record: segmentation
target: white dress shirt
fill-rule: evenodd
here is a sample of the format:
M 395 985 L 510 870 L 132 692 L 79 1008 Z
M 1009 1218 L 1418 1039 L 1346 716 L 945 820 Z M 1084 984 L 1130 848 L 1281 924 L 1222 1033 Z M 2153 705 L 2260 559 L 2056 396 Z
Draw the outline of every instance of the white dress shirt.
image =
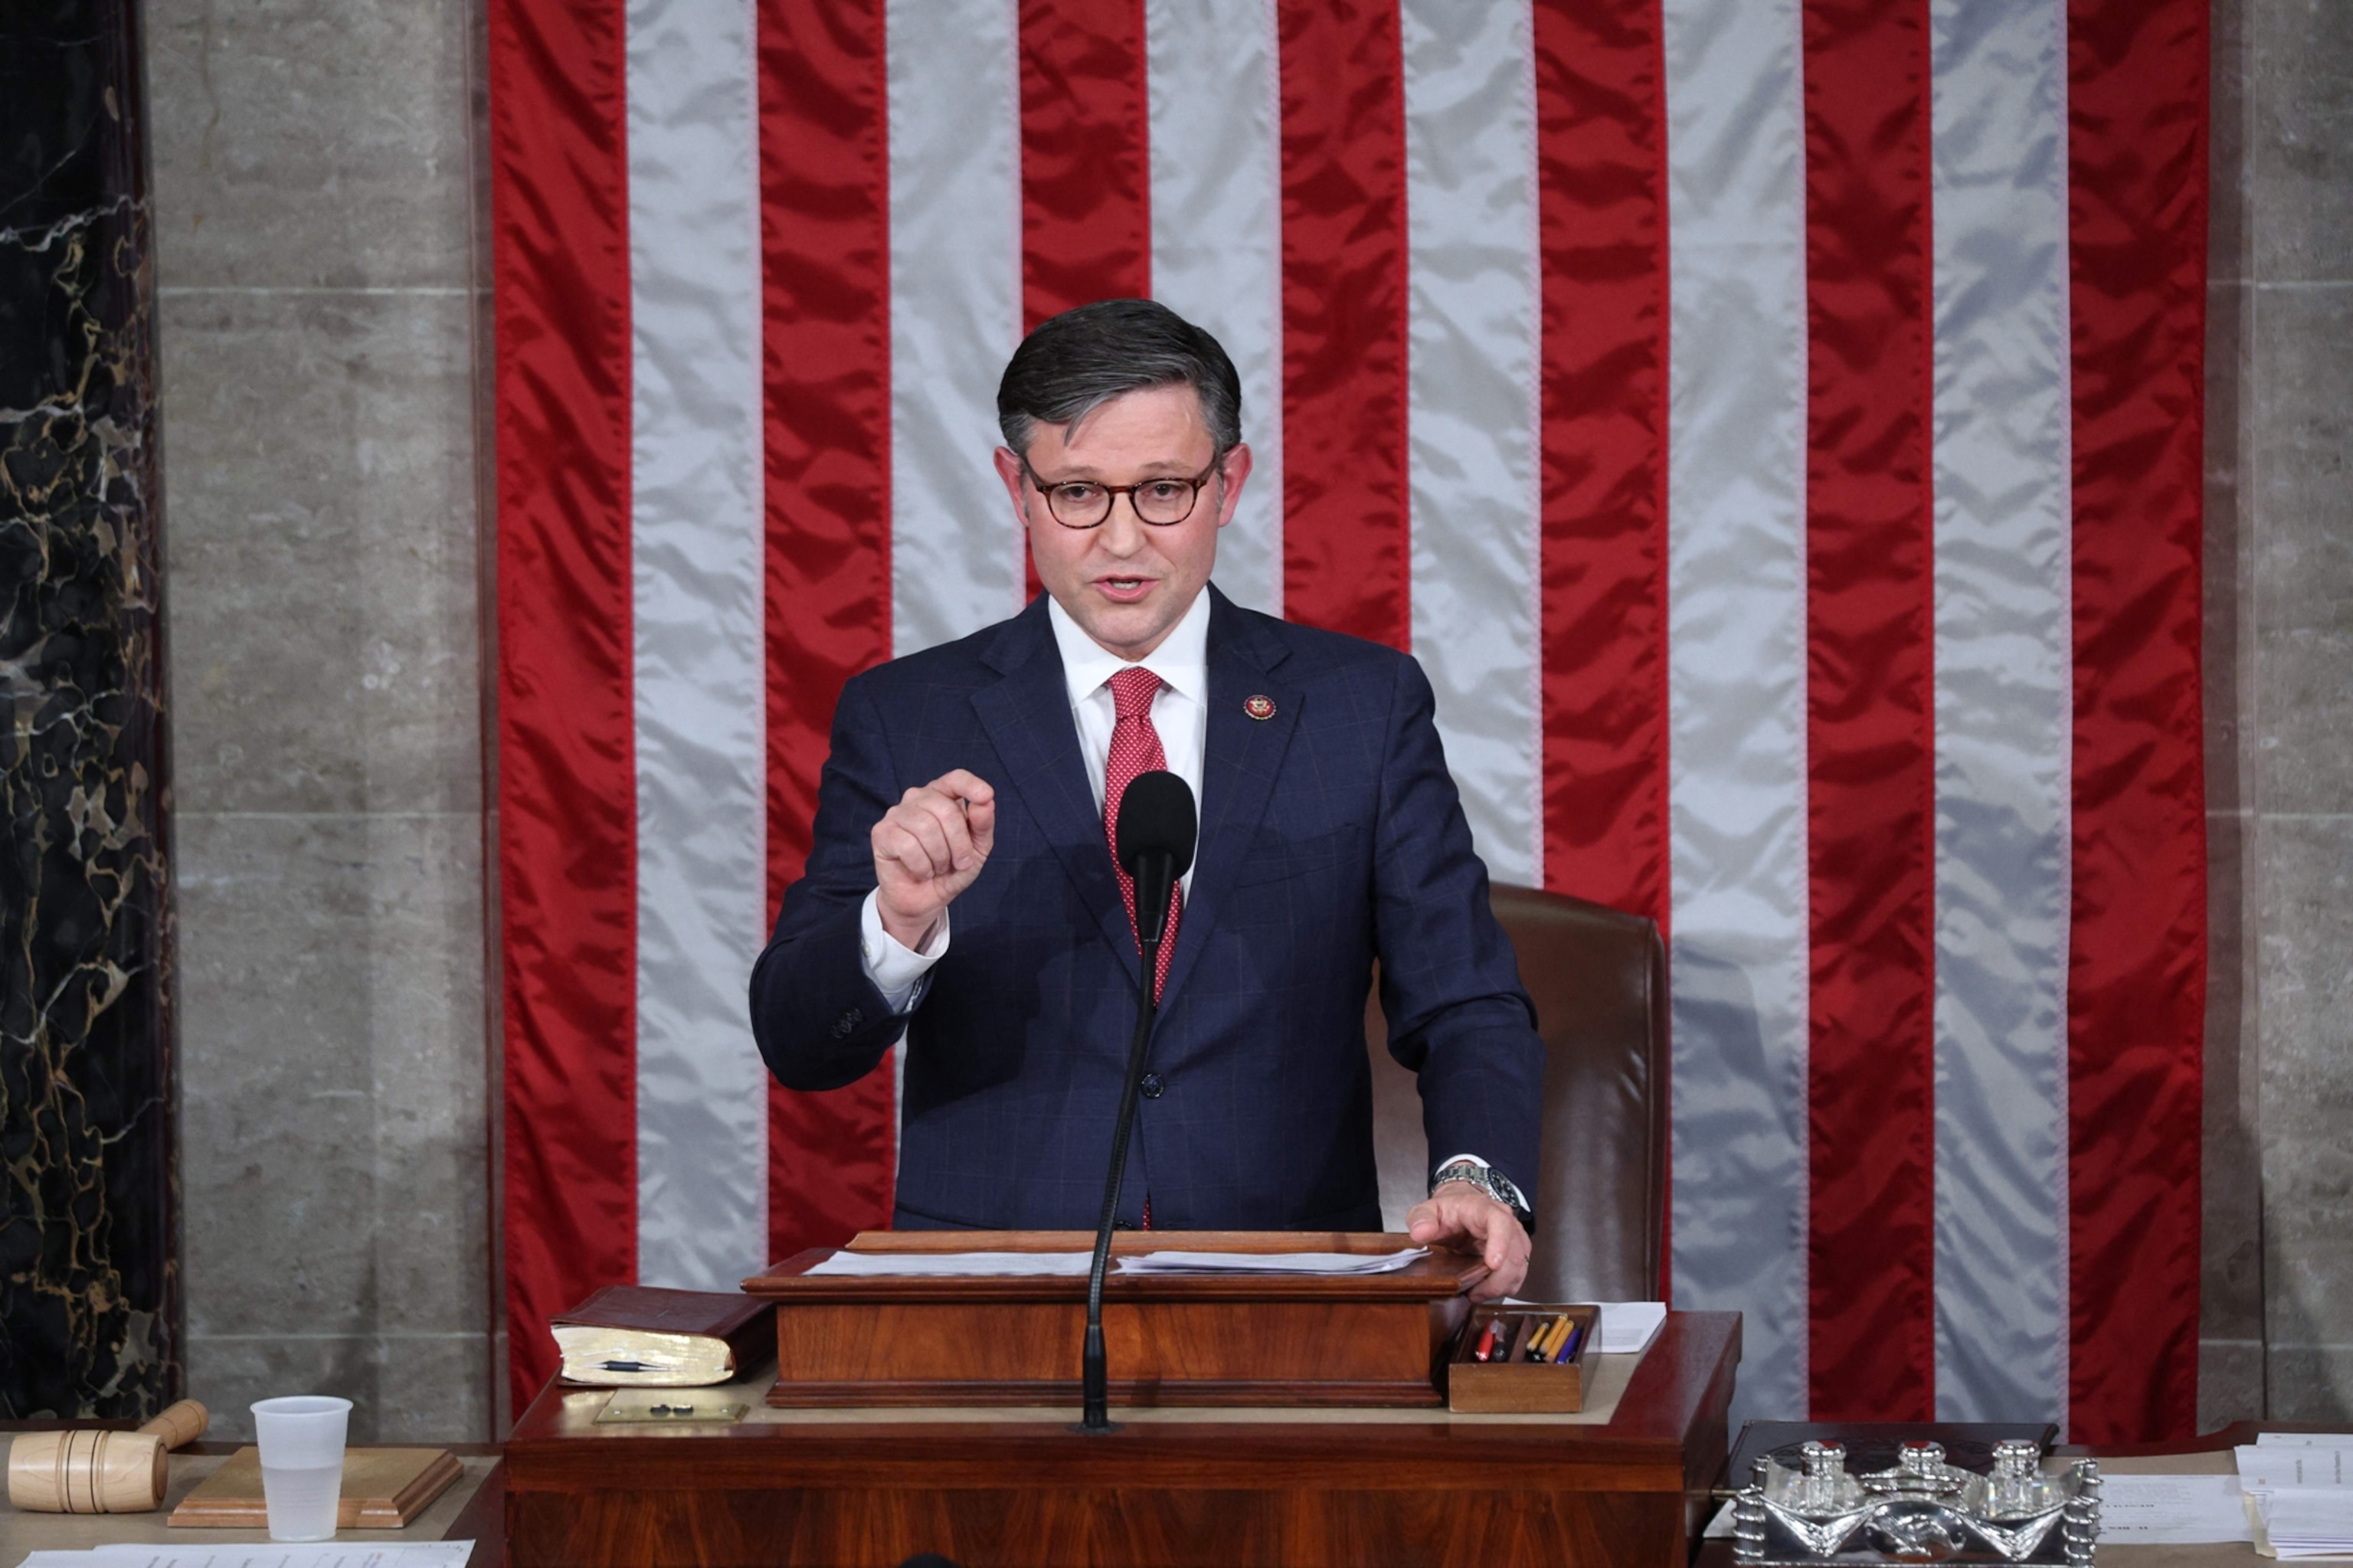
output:
M 1202 591 L 1154 652 L 1135 662 L 1151 671 L 1162 681 L 1150 714 L 1170 771 L 1184 779 L 1199 802 L 1203 777 L 1207 712 L 1206 644 L 1210 606 L 1208 594 Z M 1048 616 L 1060 657 L 1084 767 L 1098 812 L 1103 809 L 1110 743 L 1117 715 L 1109 679 L 1132 663 L 1097 644 L 1056 601 L 1049 600 Z M 879 915 L 879 891 L 869 894 L 861 910 L 861 959 L 868 976 L 895 1015 L 910 1010 L 931 967 L 948 950 L 949 915 L 946 911 L 919 949 L 906 948 L 884 930 Z M 1179 885 L 1189 894 L 1192 872 L 1188 869 Z

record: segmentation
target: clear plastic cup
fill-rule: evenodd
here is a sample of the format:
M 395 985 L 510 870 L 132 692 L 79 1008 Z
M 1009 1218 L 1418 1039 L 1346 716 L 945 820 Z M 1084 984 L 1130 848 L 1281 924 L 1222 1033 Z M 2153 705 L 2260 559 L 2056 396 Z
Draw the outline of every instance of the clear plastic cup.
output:
M 341 1481 L 351 1401 L 334 1396 L 300 1395 L 267 1399 L 251 1404 L 261 1467 L 269 1537 L 281 1542 L 332 1540 L 336 1530 Z

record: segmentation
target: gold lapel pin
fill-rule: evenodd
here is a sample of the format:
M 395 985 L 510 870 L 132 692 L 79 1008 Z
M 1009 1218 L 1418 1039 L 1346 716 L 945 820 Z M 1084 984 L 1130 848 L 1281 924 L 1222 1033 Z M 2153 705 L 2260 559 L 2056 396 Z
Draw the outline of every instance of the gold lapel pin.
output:
M 1243 705 L 1245 713 L 1254 720 L 1264 721 L 1271 718 L 1276 714 L 1276 705 L 1271 698 L 1262 694 L 1248 697 Z

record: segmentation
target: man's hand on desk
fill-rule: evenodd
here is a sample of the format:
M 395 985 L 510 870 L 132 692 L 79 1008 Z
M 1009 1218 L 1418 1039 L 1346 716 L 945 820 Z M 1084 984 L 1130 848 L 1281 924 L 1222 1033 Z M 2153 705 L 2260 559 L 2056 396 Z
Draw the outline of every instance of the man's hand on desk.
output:
M 919 949 L 950 903 L 976 879 L 993 847 L 996 808 L 993 787 L 965 769 L 955 769 L 923 787 L 910 789 L 871 830 L 871 840 L 878 884 L 877 912 L 886 933 L 907 948 Z
M 1515 1293 L 1525 1279 L 1531 1254 L 1531 1239 L 1511 1209 L 1477 1187 L 1462 1181 L 1445 1181 L 1434 1190 L 1430 1198 L 1411 1208 L 1407 1217 L 1407 1230 L 1416 1245 L 1444 1245 L 1458 1252 L 1481 1255 L 1491 1272 L 1471 1293 L 1475 1300 L 1491 1300 Z

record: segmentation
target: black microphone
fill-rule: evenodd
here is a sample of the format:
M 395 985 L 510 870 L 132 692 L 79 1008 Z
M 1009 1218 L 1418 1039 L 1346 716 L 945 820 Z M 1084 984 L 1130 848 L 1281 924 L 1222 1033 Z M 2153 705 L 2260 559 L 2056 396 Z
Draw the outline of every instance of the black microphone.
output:
M 1142 945 L 1156 948 L 1164 935 L 1172 888 L 1191 864 L 1198 834 L 1194 796 L 1186 782 L 1174 773 L 1155 770 L 1136 775 L 1124 790 L 1115 825 L 1118 863 L 1135 883 L 1137 927 Z
M 1139 1001 L 1115 1126 L 1105 1192 L 1090 1272 L 1082 1367 L 1082 1431 L 1100 1433 L 1113 1430 L 1107 1417 L 1107 1362 L 1102 1322 L 1102 1298 L 1150 1033 L 1156 1012 L 1155 982 L 1172 893 L 1177 881 L 1191 865 L 1198 838 L 1198 818 L 1192 789 L 1174 773 L 1157 770 L 1135 775 L 1121 796 L 1114 829 L 1117 860 L 1134 883 L 1136 925 L 1141 950 Z

